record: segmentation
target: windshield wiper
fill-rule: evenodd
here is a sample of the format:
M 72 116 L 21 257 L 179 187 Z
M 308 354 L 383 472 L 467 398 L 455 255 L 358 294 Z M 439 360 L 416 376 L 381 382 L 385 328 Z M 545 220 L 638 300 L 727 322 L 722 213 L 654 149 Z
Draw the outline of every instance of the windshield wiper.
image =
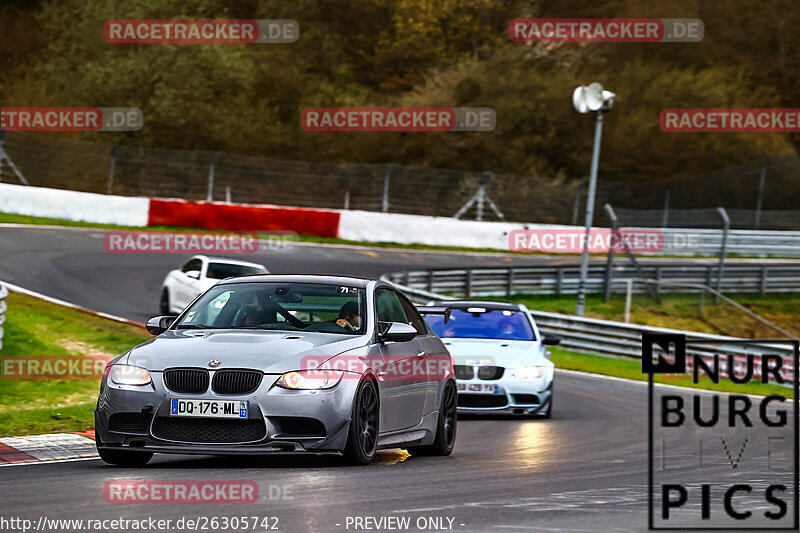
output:
M 201 324 L 180 324 L 175 327 L 177 329 L 219 329 L 209 326 L 208 326 Z

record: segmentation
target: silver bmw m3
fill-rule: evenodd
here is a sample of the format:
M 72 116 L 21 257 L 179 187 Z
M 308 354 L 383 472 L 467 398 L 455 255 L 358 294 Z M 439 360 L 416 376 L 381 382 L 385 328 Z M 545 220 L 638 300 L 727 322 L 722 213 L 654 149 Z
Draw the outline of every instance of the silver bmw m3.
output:
M 131 466 L 146 464 L 155 453 L 204 454 L 269 454 L 292 453 L 343 455 L 352 464 L 369 464 L 378 448 L 407 448 L 412 454 L 449 455 L 455 446 L 457 391 L 451 355 L 404 295 L 385 282 L 345 277 L 264 275 L 223 280 L 198 297 L 180 315 L 151 318 L 146 328 L 158 336 L 112 361 L 105 370 L 95 413 L 97 449 L 106 463 Z

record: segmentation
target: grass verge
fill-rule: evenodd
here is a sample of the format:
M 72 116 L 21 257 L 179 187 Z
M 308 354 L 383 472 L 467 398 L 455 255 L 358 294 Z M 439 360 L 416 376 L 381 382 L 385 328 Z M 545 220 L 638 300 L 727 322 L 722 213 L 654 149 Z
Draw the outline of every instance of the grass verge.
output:
M 0 362 L 4 366 L 0 383 L 0 437 L 64 431 L 80 431 L 94 428 L 93 413 L 99 387 L 99 379 L 55 379 L 49 378 L 27 379 L 7 378 L 14 370 L 6 366 L 6 356 L 48 356 L 79 357 L 89 355 L 116 357 L 138 344 L 150 338 L 142 328 L 114 321 L 17 293 L 10 293 L 7 299 L 8 304 Z
M 748 338 L 783 338 L 779 333 L 743 313 L 732 306 L 721 301 L 718 306 L 714 306 L 710 297 L 706 296 L 704 313 L 700 312 L 700 294 L 661 294 L 660 303 L 656 303 L 646 295 L 635 295 L 632 299 L 630 322 L 636 324 L 670 328 Z M 800 302 L 800 293 L 771 293 L 763 296 L 755 294 L 727 294 L 730 298 L 785 330 L 799 335 L 800 329 L 797 324 L 797 309 Z M 497 298 L 523 303 L 533 310 L 567 314 L 575 314 L 575 296 L 526 295 L 520 294 L 507 298 Z M 604 303 L 601 295 L 586 295 L 585 317 L 619 321 L 624 321 L 625 294 L 612 294 L 609 303 Z
M 577 353 L 572 352 L 556 347 L 550 347 L 551 357 L 557 368 L 606 375 L 640 381 L 647 381 L 648 376 L 642 373 L 642 366 L 641 361 L 637 359 L 617 358 Z M 722 380 L 717 384 L 707 380 L 702 380 L 696 385 L 689 376 L 679 375 L 658 375 L 654 381 L 660 383 L 691 388 L 766 396 L 772 394 L 777 394 L 789 398 L 793 398 L 792 388 L 776 385 L 756 383 L 750 383 L 743 385 L 735 385 L 729 382 Z

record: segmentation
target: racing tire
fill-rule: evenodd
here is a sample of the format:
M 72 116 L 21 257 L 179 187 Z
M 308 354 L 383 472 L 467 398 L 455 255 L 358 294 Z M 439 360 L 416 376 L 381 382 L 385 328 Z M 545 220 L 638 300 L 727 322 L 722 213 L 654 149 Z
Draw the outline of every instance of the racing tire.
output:
M 352 465 L 367 465 L 372 462 L 376 452 L 379 433 L 379 403 L 377 387 L 372 379 L 362 379 L 355 394 L 351 420 L 348 432 L 347 442 L 343 454 L 345 462 Z
M 160 311 L 161 315 L 170 315 L 170 310 L 169 291 L 165 287 L 162 291 L 160 299 Z
M 457 393 L 455 385 L 453 381 L 448 381 L 445 386 L 442 396 L 442 400 L 439 412 L 436 435 L 432 444 L 422 446 L 410 447 L 407 451 L 413 456 L 446 456 L 451 454 L 455 445 L 457 425 Z

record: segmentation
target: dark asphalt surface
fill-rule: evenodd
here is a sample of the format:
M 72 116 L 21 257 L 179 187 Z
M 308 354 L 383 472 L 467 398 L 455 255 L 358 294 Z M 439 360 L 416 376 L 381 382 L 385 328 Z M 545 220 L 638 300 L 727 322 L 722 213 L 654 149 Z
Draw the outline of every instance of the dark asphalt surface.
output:
M 369 467 L 344 467 L 329 459 L 305 457 L 233 458 L 158 456 L 144 469 L 111 468 L 98 460 L 0 467 L 0 518 L 63 519 L 159 518 L 176 520 L 182 517 L 277 517 L 280 532 L 391 531 L 348 527 L 348 517 L 411 517 L 411 528 L 398 531 L 448 530 L 457 532 L 640 531 L 647 530 L 647 385 L 560 371 L 556 375 L 554 416 L 550 420 L 506 418 L 460 418 L 455 452 L 447 458 L 408 457 L 403 451 L 383 451 Z M 162 277 L 184 258 L 177 256 L 110 255 L 103 252 L 102 231 L 0 228 L 0 279 L 74 303 L 137 320 L 153 314 Z M 556 261 L 560 258 L 490 256 L 302 245 L 293 252 L 255 256 L 275 272 L 342 273 L 369 276 L 408 266 L 461 266 Z M 106 503 L 103 494 L 105 482 L 122 480 L 253 480 L 260 486 L 260 502 L 249 505 L 123 505 Z M 730 467 L 722 451 L 708 441 L 705 480 L 727 479 L 734 473 L 741 479 L 766 479 L 763 446 L 750 443 L 737 470 Z M 672 478 L 695 481 L 697 470 L 692 458 L 697 441 L 690 432 L 667 447 Z M 418 527 L 415 521 L 444 516 L 444 528 Z M 697 517 L 699 506 L 696 494 L 681 516 L 686 519 Z M 754 495 L 751 509 L 769 509 L 760 493 Z M 290 498 L 270 498 L 271 487 L 290 491 Z M 729 441 L 732 450 L 739 449 L 741 439 Z

